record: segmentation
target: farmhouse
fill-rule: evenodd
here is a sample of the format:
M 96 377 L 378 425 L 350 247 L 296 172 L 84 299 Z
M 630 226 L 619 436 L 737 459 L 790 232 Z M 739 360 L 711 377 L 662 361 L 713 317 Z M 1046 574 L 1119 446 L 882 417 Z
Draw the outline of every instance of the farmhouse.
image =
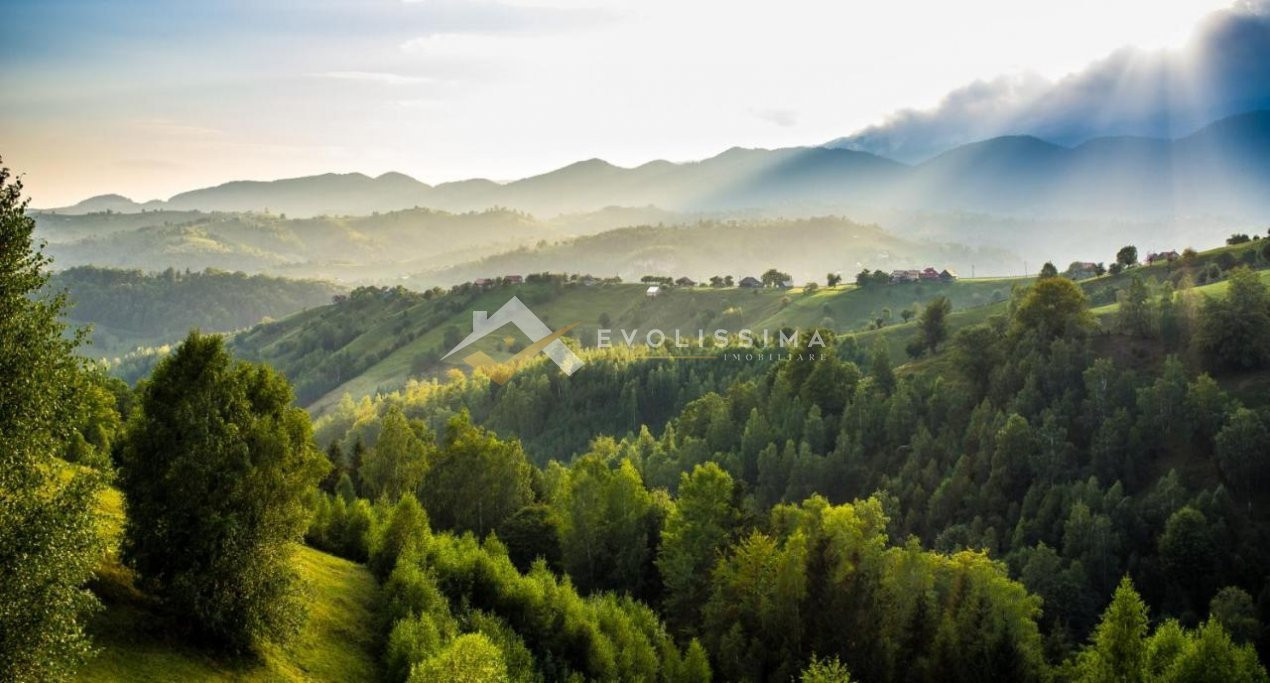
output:
M 1077 280 L 1085 279 L 1097 276 L 1099 269 L 1098 264 L 1091 262 L 1073 262 L 1065 273 L 1070 279 Z

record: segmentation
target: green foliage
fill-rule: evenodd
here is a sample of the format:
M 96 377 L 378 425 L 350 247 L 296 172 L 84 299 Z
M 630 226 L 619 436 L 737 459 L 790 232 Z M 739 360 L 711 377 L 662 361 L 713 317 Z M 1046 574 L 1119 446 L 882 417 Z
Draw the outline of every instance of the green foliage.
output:
M 1177 682 L 1262 681 L 1270 680 L 1251 646 L 1235 644 L 1222 624 L 1212 618 L 1195 631 L 1186 631 L 1174 620 L 1165 621 L 1148 637 L 1146 608 L 1127 577 L 1122 581 L 1097 630 L 1093 641 L 1069 667 L 1071 679 L 1085 683 L 1151 681 Z
M 1080 333 L 1089 329 L 1092 324 L 1092 318 L 1088 310 L 1087 298 L 1079 286 L 1067 279 L 1058 277 L 1040 280 L 1027 290 L 1014 315 L 1014 324 L 1017 331 L 1034 333 L 1043 341 Z
M 1231 585 L 1219 590 L 1210 602 L 1209 611 L 1209 618 L 1220 624 L 1231 636 L 1233 641 L 1241 644 L 1258 642 L 1262 632 L 1262 628 L 1253 599 L 1247 592 L 1240 588 Z
M 473 425 L 468 414 L 464 411 L 450 420 L 442 443 L 423 479 L 421 496 L 430 514 L 431 523 L 439 529 L 475 532 L 479 537 L 499 527 L 513 514 L 531 501 L 530 478 L 531 468 L 518 441 L 500 440 L 490 432 Z
M 1146 606 L 1135 590 L 1131 580 L 1126 577 L 1120 583 L 1095 632 L 1091 646 L 1082 653 L 1078 663 L 1081 681 L 1115 681 L 1130 683 L 1148 680 L 1146 675 L 1148 618 Z
M 560 520 L 555 510 L 547 504 L 536 503 L 523 507 L 500 525 L 498 536 L 508 550 L 509 557 L 520 571 L 527 571 L 535 560 L 542 559 L 551 569 L 560 569 L 562 557 L 560 535 Z
M 483 683 L 508 680 L 507 668 L 499 649 L 482 634 L 476 633 L 459 636 L 441 652 L 422 662 L 412 673 L 409 679 L 410 683 Z
M 373 498 L 383 497 L 392 503 L 405 494 L 417 491 L 434 456 L 435 446 L 429 433 L 421 428 L 416 430 L 399 409 L 390 409 L 384 418 L 378 440 L 373 448 L 366 454 L 359 476 L 368 495 Z
M 66 313 L 73 322 L 93 325 L 94 344 L 88 351 L 97 354 L 131 350 L 138 345 L 156 345 L 178 340 L 193 328 L 209 331 L 231 331 L 248 327 L 268 318 L 280 318 L 303 309 L 328 304 L 340 288 L 325 282 L 233 273 L 209 269 L 198 272 L 168 270 L 159 273 L 81 266 L 60 271 L 49 282 L 48 289 L 53 292 L 66 291 L 73 304 Z
M 726 548 L 739 521 L 740 514 L 733 501 L 733 479 L 714 462 L 696 466 L 691 474 L 682 474 L 677 497 L 666 520 L 656 563 L 665 586 L 664 611 L 668 621 L 682 629 L 694 623 L 709 594 L 711 569 L 720 553 Z
M 678 648 L 652 610 L 631 599 L 606 593 L 583 598 L 567 580 L 558 579 L 539 562 L 525 575 L 516 570 L 499 544 L 491 539 L 480 545 L 471 535 L 457 538 L 445 532 L 426 537 L 413 551 L 403 554 L 384 590 L 390 621 L 390 671 L 395 679 L 412 666 L 415 676 L 457 671 L 448 667 L 469 661 L 466 655 L 451 662 L 467 645 L 470 633 L 480 633 L 491 647 L 478 647 L 482 655 L 470 659 L 490 665 L 496 653 L 507 670 L 499 675 L 511 680 L 569 680 L 572 675 L 588 680 L 620 680 L 709 681 L 709 665 L 699 644 L 691 641 L 684 651 Z
M 1270 456 L 1267 451 L 1267 445 L 1270 441 L 1270 422 L 1258 412 L 1245 408 L 1237 408 L 1215 438 L 1217 462 L 1233 489 L 1246 499 L 1251 508 L 1253 494 L 1261 490 L 1270 479 Z
M 772 267 L 764 272 L 760 278 L 765 287 L 776 287 L 783 286 L 793 278 L 788 274 Z
M 1128 245 L 1118 250 L 1115 261 L 1123 267 L 1127 267 L 1137 264 L 1138 260 L 1138 252 L 1136 246 Z
M 121 459 L 121 481 L 128 511 L 123 548 L 126 560 L 175 613 L 186 615 L 192 632 L 216 644 L 239 650 L 254 647 L 259 641 L 282 639 L 297 629 L 303 613 L 298 600 L 299 583 L 287 560 L 307 521 L 302 495 L 324 475 L 325 461 L 313 446 L 307 414 L 291 405 L 291 389 L 282 376 L 268 368 L 232 360 L 219 337 L 191 334 L 142 387 Z
M 1270 365 L 1270 293 L 1257 275 L 1248 269 L 1241 267 L 1230 271 L 1226 297 L 1206 299 L 1201 309 L 1196 343 L 1207 362 L 1216 369 L 1252 370 Z
M 400 497 L 383 522 L 375 526 L 376 530 L 371 540 L 369 552 L 370 558 L 369 566 L 376 575 L 382 579 L 387 576 L 397 564 L 398 558 L 412 547 L 424 542 L 431 533 L 426 513 L 412 494 L 406 493 Z
M 799 678 L 800 683 L 850 683 L 851 679 L 848 670 L 836 657 L 825 659 L 813 657 L 806 669 L 804 669 Z
M 944 295 L 934 299 L 924 307 L 918 321 L 918 325 L 921 333 L 925 348 L 932 353 L 936 353 L 940 344 L 948 338 L 948 318 L 952 308 L 950 301 Z
M 1202 606 L 1207 599 L 1215 563 L 1216 546 L 1208 521 L 1202 513 L 1190 507 L 1183 507 L 1169 517 L 1159 541 L 1159 552 L 1161 560 L 1168 575 L 1194 603 Z
M 85 382 L 80 364 L 72 354 L 78 339 L 63 339 L 64 326 L 57 320 L 67 306 L 64 297 L 39 300 L 33 297 L 46 282 L 49 260 L 31 246 L 34 222 L 26 216 L 20 181 L 11 181 L 9 169 L 0 167 L 0 500 L 0 680 L 27 682 L 65 679 L 92 653 L 83 629 L 86 618 L 98 602 L 84 587 L 101 552 L 92 506 L 103 479 L 96 471 L 66 465 L 56 458 L 74 445 L 72 427 L 96 419 L 84 413 L 76 395 Z
M 582 592 L 629 589 L 638 595 L 650 589 L 647 582 L 650 551 L 657 529 L 652 497 L 644 487 L 640 475 L 630 461 L 624 460 L 614 469 L 597 453 L 582 457 L 571 466 L 555 505 L 561 521 L 561 542 L 564 568 Z
M 815 653 L 821 656 L 837 655 L 857 668 L 866 680 L 892 680 L 902 674 L 911 680 L 1034 680 L 1046 672 L 1035 620 L 1039 602 L 1005 576 L 1004 568 L 978 553 L 962 552 L 950 557 L 922 551 L 915 543 L 903 548 L 887 547 L 886 518 L 877 498 L 836 507 L 814 497 L 799 507 L 781 505 L 772 511 L 770 524 L 778 536 L 756 532 L 736 545 L 714 572 L 712 594 L 705 613 L 706 644 L 718 659 L 721 675 L 728 680 L 786 680 L 796 675 Z
M 1152 330 L 1152 322 L 1151 313 L 1148 307 L 1149 293 L 1145 284 L 1138 275 L 1134 274 L 1126 291 L 1122 292 L 1119 303 L 1119 327 L 1122 332 L 1129 335 L 1139 337 L 1148 337 Z

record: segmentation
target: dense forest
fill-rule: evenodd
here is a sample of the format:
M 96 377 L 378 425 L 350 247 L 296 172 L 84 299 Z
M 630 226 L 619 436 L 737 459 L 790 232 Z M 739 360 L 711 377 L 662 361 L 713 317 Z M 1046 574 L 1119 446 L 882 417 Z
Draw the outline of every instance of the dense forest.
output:
M 391 681 L 849 681 L 1264 681 L 1270 611 L 1264 484 L 1270 480 L 1270 297 L 1263 240 L 1240 240 L 1214 254 L 1186 254 L 1166 269 L 1144 267 L 1126 250 L 1114 274 L 1081 286 L 1051 267 L 955 325 L 950 299 L 932 291 L 908 322 L 857 334 L 821 330 L 826 343 L 736 363 L 717 347 L 692 349 L 701 358 L 675 359 L 667 349 L 578 349 L 588 363 L 570 377 L 539 359 L 501 385 L 482 372 L 416 381 L 400 391 L 340 403 L 316 421 L 297 406 L 289 379 L 271 366 L 233 355 L 260 347 L 193 332 L 134 387 L 106 376 L 74 353 L 79 337 L 66 330 L 67 297 L 35 297 L 47 285 L 49 260 L 32 247 L 33 223 L 7 171 L 0 173 L 0 419 L 0 648 L 0 680 L 44 681 L 93 670 L 94 613 L 110 614 L 122 599 L 141 604 L 167 637 L 212 658 L 270 661 L 324 614 L 302 579 L 300 542 L 363 565 L 379 586 L 372 619 L 346 630 L 345 640 L 369 634 L 381 678 Z M 429 310 L 471 306 L 475 292 L 429 292 Z M 116 550 L 98 509 L 111 494 L 122 498 Z M 366 289 L 359 295 L 396 307 L 394 291 Z
M 167 270 L 159 273 L 82 266 L 60 271 L 51 277 L 47 287 L 50 292 L 67 293 L 70 304 L 66 313 L 67 320 L 74 326 L 91 326 L 92 345 L 84 349 L 98 355 L 130 352 L 138 346 L 160 345 L 179 340 L 193 327 L 207 331 L 231 331 L 246 328 L 271 318 L 279 318 L 304 309 L 328 304 L 341 289 L 326 282 L 289 279 L 210 270 L 198 272 Z

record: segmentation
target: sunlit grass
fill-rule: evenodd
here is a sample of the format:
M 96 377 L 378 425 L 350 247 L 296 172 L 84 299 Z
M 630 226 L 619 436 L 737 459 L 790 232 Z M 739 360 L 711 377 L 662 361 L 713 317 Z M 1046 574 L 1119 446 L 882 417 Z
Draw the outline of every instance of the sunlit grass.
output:
M 372 576 L 363 566 L 302 546 L 298 548 L 293 560 L 308 588 L 308 618 L 300 634 L 285 645 L 266 645 L 260 659 L 225 657 L 192 647 L 178 639 L 160 618 L 154 602 L 135 587 L 132 573 L 120 564 L 114 551 L 104 558 L 92 586 L 106 608 L 93 619 L 89 629 L 99 653 L 75 679 L 85 681 L 171 682 L 179 681 L 376 681 L 374 608 L 377 588 Z M 100 529 L 113 549 L 122 529 L 124 509 L 119 491 L 108 487 L 99 498 Z

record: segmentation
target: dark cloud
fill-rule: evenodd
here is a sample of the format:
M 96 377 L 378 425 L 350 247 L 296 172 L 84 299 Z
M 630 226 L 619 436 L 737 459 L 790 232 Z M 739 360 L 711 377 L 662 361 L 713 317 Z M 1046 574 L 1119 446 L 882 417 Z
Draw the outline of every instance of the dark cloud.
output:
M 1055 83 L 1035 76 L 1014 76 L 976 82 L 948 94 L 934 110 L 902 110 L 881 123 L 832 142 L 830 146 L 868 151 L 904 161 L 920 161 L 956 145 L 1001 135 L 1030 134 L 1067 146 L 1105 135 L 1180 136 L 1223 116 L 1270 107 L 1270 0 L 1247 0 L 1206 18 L 1185 49 L 1149 52 L 1127 47 Z

